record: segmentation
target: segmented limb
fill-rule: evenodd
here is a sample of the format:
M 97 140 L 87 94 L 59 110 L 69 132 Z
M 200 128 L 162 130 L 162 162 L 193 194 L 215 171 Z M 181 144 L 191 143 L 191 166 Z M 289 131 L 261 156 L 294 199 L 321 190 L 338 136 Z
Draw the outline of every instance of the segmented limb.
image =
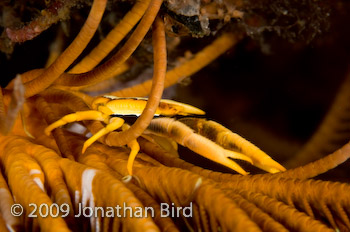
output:
M 190 127 L 196 132 L 201 135 L 213 141 L 221 146 L 226 149 L 236 151 L 245 155 L 251 158 L 254 166 L 271 173 L 274 173 L 287 170 L 284 167 L 275 161 L 268 155 L 253 144 L 245 139 L 239 135 L 231 131 L 218 123 L 204 119 L 192 118 L 184 118 L 178 120 L 184 123 Z
M 74 86 L 73 87 L 69 86 L 55 86 L 62 89 L 71 90 L 81 90 L 85 92 L 103 92 L 103 90 L 111 86 L 112 85 L 114 85 L 120 75 L 126 72 L 131 68 L 133 63 L 132 59 L 128 60 L 117 67 L 116 67 L 111 74 L 101 77 L 101 78 L 98 83 L 92 83 L 84 85 Z
M 103 136 L 119 128 L 124 124 L 124 120 L 116 117 L 110 118 L 110 116 L 102 113 L 102 112 L 94 110 L 89 110 L 91 111 L 82 111 L 66 115 L 57 121 L 49 125 L 45 130 L 45 135 L 49 135 L 52 130 L 66 124 L 78 121 L 89 120 L 94 120 L 106 122 L 107 126 L 103 128 L 96 133 L 85 142 L 82 151 L 83 154 L 87 148 L 88 147 L 97 140 Z
M 349 124 L 350 114 L 350 106 L 349 102 L 350 94 L 350 68 L 347 72 L 347 75 L 344 81 L 341 85 L 335 98 L 330 109 L 324 118 L 322 122 L 309 140 L 297 154 L 293 156 L 293 158 L 288 161 L 286 165 L 293 168 L 319 159 L 326 156 L 326 155 L 335 151 L 343 145 L 348 142 L 350 134 Z
M 245 160 L 246 161 L 252 163 L 251 158 L 237 152 L 227 150 L 221 147 L 212 141 L 202 136 L 197 134 L 190 128 L 184 124 L 180 122 L 170 118 L 158 118 L 152 120 L 147 130 L 148 131 L 160 136 L 164 136 L 169 137 L 173 139 L 178 143 L 203 156 L 213 161 L 221 164 L 225 166 L 234 170 L 243 175 L 249 174 L 241 168 L 238 164 L 229 158 Z
M 157 18 L 154 24 L 153 38 L 154 56 L 154 73 L 153 84 L 150 97 L 147 102 L 146 106 L 140 116 L 132 126 L 126 130 L 116 135 L 112 140 L 107 137 L 106 141 L 112 141 L 114 146 L 116 142 L 119 143 L 118 146 L 126 144 L 131 148 L 131 152 L 128 161 L 127 168 L 130 175 L 132 175 L 132 165 L 135 158 L 140 148 L 136 140 L 144 131 L 147 127 L 152 119 L 158 107 L 162 94 L 164 86 L 164 81 L 166 70 L 166 49 L 165 38 L 164 25 L 161 19 Z
M 83 146 L 82 153 L 84 153 L 87 148 L 88 147 L 97 140 L 103 136 L 119 128 L 124 124 L 124 120 L 120 118 L 116 117 L 114 117 L 110 119 L 109 124 L 107 124 L 107 126 L 103 128 L 96 133 L 85 142 Z M 138 150 L 136 153 L 137 154 Z
M 91 70 L 107 56 L 119 43 L 130 31 L 136 24 L 144 14 L 148 7 L 151 0 L 147 0 L 145 1 L 137 1 L 133 8 L 127 13 L 124 17 L 108 34 L 105 39 L 104 39 L 86 56 L 76 65 L 68 73 L 81 73 L 86 72 Z M 122 63 L 109 74 L 98 80 L 101 81 L 115 77 L 126 71 L 130 69 L 132 62 L 124 61 L 126 62 Z M 91 84 L 72 87 L 66 87 L 75 90 L 90 87 L 95 84 L 102 84 L 100 83 L 91 83 Z
M 30 81 L 25 84 L 26 90 L 25 94 L 26 98 L 34 95 L 45 89 L 51 85 L 69 66 L 80 54 L 84 49 L 94 34 L 101 20 L 106 4 L 107 0 L 94 0 L 90 13 L 84 25 L 78 35 L 65 51 L 55 60 L 55 62 L 40 75 L 36 78 Z M 26 75 L 26 73 L 21 75 Z
M 117 68 L 127 60 L 135 50 L 141 42 L 151 26 L 155 19 L 162 3 L 162 0 L 152 0 L 145 14 L 135 30 L 132 34 L 128 40 L 121 49 L 106 62 L 90 71 L 85 73 L 79 74 L 73 74 L 63 73 L 55 82 L 56 85 L 73 86 L 87 85 L 97 83 L 102 79 L 113 74 L 114 70 Z
M 144 134 L 147 133 L 147 129 L 142 136 L 142 137 L 148 141 L 154 144 L 156 144 L 163 149 L 169 154 L 174 157 L 179 157 L 178 151 L 178 144 L 172 139 L 152 134 Z
M 94 110 L 89 110 L 91 111 L 82 111 L 66 115 L 57 121 L 49 125 L 45 130 L 45 134 L 48 135 L 49 135 L 52 130 L 59 127 L 73 122 L 87 120 L 94 120 L 103 121 L 108 123 L 110 117 L 98 111 Z
M 328 171 L 334 168 L 348 160 L 350 157 L 350 142 L 349 142 L 334 152 L 320 159 L 302 166 L 292 169 L 290 169 L 285 172 L 277 174 L 279 178 L 280 177 L 288 178 L 303 179 L 309 179 L 319 175 Z
M 127 169 L 130 176 L 134 175 L 132 171 L 133 163 L 140 149 L 140 147 L 137 141 L 135 140 L 133 140 L 126 145 L 131 148 L 131 152 L 130 152 L 127 164 Z
M 25 74 L 21 74 L 21 79 L 23 84 L 27 84 L 26 83 L 33 80 L 44 72 L 46 70 L 43 68 L 39 68 L 41 69 L 33 69 L 24 73 Z M 15 79 L 12 79 L 5 88 L 8 92 L 14 88 L 14 83 Z
M 57 108 L 58 107 L 51 107 L 55 104 L 50 104 L 41 96 L 39 96 L 35 98 L 35 106 L 38 111 L 43 117 L 46 122 L 50 124 L 51 123 L 55 122 L 56 118 L 56 116 L 54 112 Z M 63 134 L 62 130 L 58 129 L 52 132 L 52 135 L 57 145 L 58 149 L 63 157 L 68 158 L 72 160 L 74 160 L 73 154 L 72 153 L 67 144 L 67 140 L 65 136 Z
M 5 131 L 4 127 L 5 125 L 2 123 L 5 121 L 6 117 L 5 106 L 3 96 L 2 89 L 0 86 L 0 121 L 1 119 L 0 124 L 0 132 L 3 134 L 5 134 L 6 129 Z
M 189 76 L 197 72 L 201 69 L 206 66 L 214 60 L 224 53 L 236 44 L 237 44 L 241 37 L 241 35 L 236 35 L 229 33 L 225 33 L 218 38 L 213 42 L 195 55 L 192 59 L 177 67 L 171 70 L 166 73 L 164 88 L 166 88 L 175 84 L 184 78 Z M 110 93 L 108 94 L 122 97 L 140 97 L 149 95 L 151 88 L 152 83 L 151 79 L 137 85 Z
M 133 173 L 132 174 L 132 169 L 134 161 L 140 149 L 140 147 L 136 139 L 128 143 L 127 145 L 131 150 L 131 151 L 128 158 L 127 165 L 127 169 L 130 177 L 131 177 Z M 130 126 L 126 124 L 125 123 L 122 127 L 123 132 L 124 131 L 130 128 Z
M 21 80 L 21 76 L 17 75 L 13 82 L 14 86 L 13 91 L 11 91 L 11 95 L 3 95 L 3 90 L 0 86 L 0 134 L 6 135 L 10 132 L 14 124 L 18 114 L 22 108 L 23 105 L 25 101 L 24 94 L 25 90 Z M 6 107 L 7 105 L 7 109 L 5 109 Z
M 164 81 L 166 70 L 167 63 L 166 54 L 166 44 L 165 39 L 164 24 L 160 18 L 156 18 L 154 25 L 153 35 L 154 61 L 154 72 L 152 88 L 150 96 L 144 109 L 141 115 L 131 127 L 131 128 L 123 132 L 119 133 L 109 134 L 106 139 L 106 144 L 114 146 L 121 146 L 126 144 L 140 136 L 144 131 L 147 127 L 152 119 L 157 109 L 163 92 L 164 86 Z
M 95 48 L 76 65 L 68 72 L 73 73 L 80 73 L 89 71 L 95 67 L 99 62 L 109 54 L 130 31 L 136 24 L 144 14 L 148 7 L 151 0 L 139 0 L 133 7 L 113 29 L 108 34 Z

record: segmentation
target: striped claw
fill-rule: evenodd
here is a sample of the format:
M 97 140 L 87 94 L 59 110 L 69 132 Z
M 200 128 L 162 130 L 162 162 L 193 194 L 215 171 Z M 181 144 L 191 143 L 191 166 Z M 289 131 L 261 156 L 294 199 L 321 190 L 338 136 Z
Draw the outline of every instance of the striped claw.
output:
M 249 174 L 231 159 L 238 159 L 246 161 L 268 172 L 273 173 L 285 171 L 285 168 L 275 161 L 269 156 L 254 145 L 240 136 L 234 133 L 217 123 L 212 121 L 208 121 L 204 119 L 185 117 L 177 121 L 170 118 L 158 118 L 152 120 L 147 132 L 155 134 L 159 136 L 169 137 L 173 139 L 178 143 L 207 158 L 213 161 L 221 164 L 243 175 Z

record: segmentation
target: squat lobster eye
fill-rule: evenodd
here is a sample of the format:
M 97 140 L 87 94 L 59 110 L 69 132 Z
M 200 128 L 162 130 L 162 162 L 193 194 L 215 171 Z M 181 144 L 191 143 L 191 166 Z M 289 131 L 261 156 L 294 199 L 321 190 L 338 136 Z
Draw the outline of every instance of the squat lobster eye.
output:
M 178 121 L 172 118 L 163 117 L 161 118 L 153 119 L 145 132 L 173 139 L 178 143 L 211 160 L 221 164 L 244 175 L 249 174 L 230 158 L 244 160 L 266 171 L 273 173 L 286 170 L 282 166 L 273 160 L 266 154 L 249 142 L 241 137 L 233 133 L 219 124 L 214 122 L 196 118 L 187 117 L 183 118 Z M 95 99 L 92 104 L 92 110 L 73 113 L 65 116 L 50 125 L 44 130 L 48 136 L 52 130 L 68 123 L 85 120 L 95 120 L 102 121 L 107 125 L 86 141 L 83 146 L 82 153 L 84 153 L 88 147 L 101 137 L 111 132 L 120 128 L 124 130 L 128 128 L 123 119 L 115 116 L 120 115 L 140 115 L 147 103 L 147 98 L 119 98 L 112 96 L 103 96 Z M 189 105 L 170 100 L 161 100 L 159 105 L 156 111 L 156 115 L 163 116 L 170 116 L 181 115 L 185 116 L 192 115 L 203 115 L 204 111 Z M 132 174 L 132 166 L 135 158 L 140 148 L 136 140 L 131 140 L 127 144 L 131 149 L 127 167 L 130 176 Z M 211 137 L 210 139 L 205 137 Z M 238 149 L 232 149 L 233 147 Z

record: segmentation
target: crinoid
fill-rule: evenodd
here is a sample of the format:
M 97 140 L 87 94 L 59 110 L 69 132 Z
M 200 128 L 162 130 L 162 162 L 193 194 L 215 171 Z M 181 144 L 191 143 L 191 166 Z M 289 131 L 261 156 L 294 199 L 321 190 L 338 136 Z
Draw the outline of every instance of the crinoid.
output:
M 26 71 L 15 71 L 17 75 L 0 92 L 0 231 L 184 231 L 350 231 L 350 188 L 348 175 L 333 176 L 332 172 L 344 170 L 339 165 L 347 161 L 350 155 L 349 110 L 350 71 L 345 75 L 345 66 L 349 63 L 348 55 L 322 75 L 323 66 L 317 68 L 319 76 L 311 77 L 314 95 L 291 82 L 297 75 L 278 77 L 279 70 L 290 68 L 284 63 L 285 51 L 294 52 L 287 60 L 290 64 L 312 40 L 316 48 L 327 43 L 335 58 L 339 38 L 350 38 L 346 32 L 334 32 L 338 24 L 342 24 L 349 6 L 347 2 L 277 1 L 165 1 L 160 0 L 118 1 L 97 0 L 91 1 L 42 1 L 0 2 L 3 19 L 0 23 L 4 29 L 0 42 L 0 49 L 9 55 L 14 48 L 13 60 L 17 60 L 16 48 L 33 46 L 40 51 L 44 46 L 35 46 L 35 41 L 51 41 L 46 66 Z M 297 90 L 303 98 L 296 101 L 308 107 L 310 98 L 323 106 L 323 112 L 330 105 L 330 109 L 309 141 L 300 149 L 302 138 L 292 137 L 298 142 L 284 142 L 286 137 L 308 124 L 294 121 L 298 114 L 287 114 L 292 119 L 284 124 L 270 104 L 281 103 L 289 108 L 283 91 L 277 91 L 277 97 L 263 94 L 281 87 L 285 83 L 287 93 Z M 249 71 L 257 57 L 252 58 L 250 53 L 258 53 L 256 47 L 267 51 L 282 51 L 283 55 L 272 62 L 275 74 L 262 76 L 262 66 L 270 68 L 267 56 L 259 54 L 265 64 L 253 66 L 258 71 Z M 177 101 L 162 99 L 163 90 L 180 82 L 184 83 L 197 72 L 190 85 L 178 87 L 165 93 L 178 92 Z M 319 95 L 315 83 L 325 83 L 335 91 Z M 230 130 L 234 127 L 261 146 L 262 150 Z M 321 36 L 330 27 L 333 43 Z M 341 67 L 341 71 L 335 71 L 339 78 L 329 78 L 329 73 Z M 76 34 L 67 46 L 66 34 Z M 283 48 L 287 40 L 292 41 L 290 50 Z M 294 168 L 287 170 L 274 159 Z M 303 125 L 292 131 L 287 125 Z M 209 116 L 203 116 L 204 112 L 194 106 L 203 107 Z M 229 129 L 216 122 L 222 119 Z M 206 67 L 222 55 L 227 56 Z M 78 34 L 74 25 L 82 25 Z M 298 155 L 287 157 L 289 153 L 295 153 L 299 149 Z M 254 72 L 254 80 L 246 73 Z M 23 8 L 18 7 L 24 2 L 29 4 Z M 31 57 L 24 57 L 24 61 L 31 61 Z M 218 92 L 215 85 L 222 85 Z M 308 121 L 304 112 L 302 119 Z M 70 17 L 70 26 L 65 22 Z M 287 131 L 281 134 L 281 127 Z M 332 93 L 335 99 L 331 104 Z

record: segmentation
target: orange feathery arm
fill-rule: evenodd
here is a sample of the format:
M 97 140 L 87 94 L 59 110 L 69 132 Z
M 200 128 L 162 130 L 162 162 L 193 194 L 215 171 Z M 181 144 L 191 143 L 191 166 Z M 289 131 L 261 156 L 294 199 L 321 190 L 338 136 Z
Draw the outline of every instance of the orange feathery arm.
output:
M 307 179 L 312 178 L 328 171 L 334 168 L 348 160 L 350 157 L 350 142 L 349 142 L 342 147 L 334 152 L 322 158 L 315 161 L 299 167 L 292 169 L 288 170 L 285 172 L 276 174 L 276 176 L 281 177 L 288 178 L 303 179 Z
M 24 87 L 21 81 L 21 75 L 17 75 L 13 82 L 14 83 L 14 87 L 12 91 L 11 90 L 11 95 L 3 95 L 3 91 L 0 86 L 0 133 L 5 135 L 9 133 L 14 125 L 19 111 L 21 110 L 23 105 L 25 101 L 24 94 L 25 92 Z
M 138 0 L 134 6 L 112 30 L 108 34 L 95 48 L 76 65 L 68 72 L 73 73 L 80 73 L 84 72 L 89 71 L 93 68 L 105 57 L 109 54 L 130 31 L 142 17 L 147 9 L 150 2 L 150 0 Z
M 33 80 L 25 84 L 26 90 L 25 94 L 26 98 L 30 97 L 38 93 L 51 85 L 69 66 L 80 54 L 84 49 L 91 39 L 95 32 L 99 24 L 105 9 L 106 4 L 107 0 L 94 0 L 90 13 L 84 25 L 81 30 L 77 36 L 67 49 L 61 54 L 51 66 L 46 69 L 43 73 Z M 23 76 L 27 76 L 24 72 Z
M 116 68 L 120 67 L 131 55 L 135 50 L 141 42 L 148 31 L 154 20 L 159 10 L 163 0 L 152 0 L 145 14 L 136 29 L 121 49 L 111 58 L 103 64 L 88 72 L 80 74 L 71 74 L 65 73 L 60 76 L 55 82 L 56 85 L 73 86 L 77 86 L 93 84 L 98 82 L 103 79 L 106 79 L 106 76 L 112 76 Z
M 0 213 L 6 224 L 7 229 L 11 231 L 19 231 L 20 229 L 20 218 L 15 216 L 11 213 L 11 208 L 14 203 L 14 201 L 12 195 L 10 191 L 7 183 L 2 174 L 0 172 Z
M 225 52 L 237 43 L 241 37 L 240 35 L 234 35 L 229 33 L 225 33 L 218 38 L 211 44 L 206 47 L 195 55 L 194 58 L 179 66 L 167 72 L 165 82 L 165 88 L 175 84 L 180 80 L 195 73 L 207 65 Z M 150 92 L 152 81 L 148 80 L 138 85 L 123 89 L 115 92 L 109 93 L 111 95 L 115 95 L 121 97 L 138 97 L 147 96 Z
M 164 81 L 166 70 L 167 62 L 166 51 L 166 47 L 164 25 L 161 19 L 157 18 L 154 24 L 153 38 L 154 58 L 154 71 L 152 88 L 151 93 L 146 106 L 141 115 L 131 127 L 131 128 L 126 131 L 119 133 L 113 133 L 108 135 L 106 139 L 106 143 L 110 145 L 117 146 L 124 145 L 140 136 L 147 127 L 152 119 L 157 108 L 163 92 L 164 86 Z

